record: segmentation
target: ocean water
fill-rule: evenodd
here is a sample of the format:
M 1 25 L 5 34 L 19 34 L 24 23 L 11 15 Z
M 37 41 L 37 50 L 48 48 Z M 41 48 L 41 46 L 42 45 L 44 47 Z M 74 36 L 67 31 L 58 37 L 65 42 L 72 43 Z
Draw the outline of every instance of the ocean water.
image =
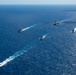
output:
M 71 32 L 76 26 L 76 16 L 75 18 L 76 12 L 76 6 L 74 5 L 0 5 L 0 75 L 76 75 L 76 33 L 71 33 Z M 52 25 L 55 20 L 61 23 L 57 26 Z M 19 28 L 20 29 L 22 28 L 26 29 L 23 32 L 19 33 L 18 32 Z M 43 36 L 45 38 L 42 42 L 38 39 Z

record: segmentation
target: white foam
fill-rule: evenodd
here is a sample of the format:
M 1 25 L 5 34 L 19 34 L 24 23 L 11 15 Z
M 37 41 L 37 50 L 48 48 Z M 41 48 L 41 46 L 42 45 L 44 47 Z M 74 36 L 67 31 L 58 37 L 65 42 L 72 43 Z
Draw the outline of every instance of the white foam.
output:
M 43 34 L 43 39 L 47 37 L 50 33 L 51 32 L 48 33 L 44 35 Z
M 34 25 L 27 27 L 21 30 L 24 31 L 36 26 L 38 24 L 34 24 Z
M 21 29 L 21 31 L 25 31 L 36 26 L 40 24 L 43 24 L 41 23 L 37 23 L 39 24 L 34 24 L 28 27 Z
M 29 44 L 19 51 L 18 51 L 4 60 L 5 61 L 0 62 L 0 67 L 4 66 L 5 65 L 19 56 L 20 56 L 35 46 L 38 42 L 38 40 L 35 40 Z
M 71 21 L 71 19 L 64 19 L 66 20 L 61 20 L 60 23 L 65 23 L 63 22 Z
M 74 28 L 74 32 L 76 32 L 76 28 Z
M 0 67 L 4 66 L 5 65 L 9 62 L 15 58 L 11 58 L 13 57 L 11 56 L 5 60 L 4 61 L 0 63 Z
M 76 31 L 76 28 L 74 28 L 74 31 Z
M 4 60 L 5 61 L 0 62 L 0 67 L 4 66 L 5 65 L 19 56 L 23 54 L 29 50 L 30 49 L 34 47 L 38 42 L 38 40 L 35 40 L 29 44 L 21 50 L 19 51 L 18 51 Z M 48 37 L 46 36 L 50 34 L 50 32 L 48 33 L 44 35 L 43 34 L 43 38 Z
M 4 66 L 5 65 L 9 62 L 13 60 L 24 53 L 28 51 L 27 50 L 31 49 L 32 47 L 27 48 L 29 49 L 24 49 L 17 52 L 8 58 L 4 60 L 4 61 L 0 63 L 0 67 Z

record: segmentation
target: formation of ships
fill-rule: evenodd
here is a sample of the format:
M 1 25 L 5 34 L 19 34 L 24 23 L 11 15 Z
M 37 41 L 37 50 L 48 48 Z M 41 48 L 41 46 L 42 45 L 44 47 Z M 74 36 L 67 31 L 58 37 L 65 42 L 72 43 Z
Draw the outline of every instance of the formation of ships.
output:
M 54 20 L 53 25 L 58 26 L 56 25 L 60 25 L 60 22 L 56 21 L 55 22 Z M 38 39 L 41 41 L 45 39 L 45 38 L 46 37 L 42 36 Z M 24 29 L 19 29 L 18 32 L 21 33 L 22 32 L 26 30 Z M 76 28 L 75 28 L 70 32 L 75 33 L 76 32 Z

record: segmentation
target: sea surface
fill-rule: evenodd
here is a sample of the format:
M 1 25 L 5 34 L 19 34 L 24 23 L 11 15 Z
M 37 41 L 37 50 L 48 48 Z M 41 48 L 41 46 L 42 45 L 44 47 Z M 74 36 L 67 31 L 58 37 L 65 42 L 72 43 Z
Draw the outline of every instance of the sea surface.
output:
M 72 33 L 71 31 L 76 27 L 76 5 L 0 5 L 0 75 L 76 75 L 76 33 Z M 52 24 L 55 20 L 56 21 L 60 22 L 60 24 L 56 26 Z M 25 29 L 23 32 L 19 33 L 18 30 L 21 29 Z M 42 37 L 44 37 L 44 39 L 42 41 L 38 39 Z

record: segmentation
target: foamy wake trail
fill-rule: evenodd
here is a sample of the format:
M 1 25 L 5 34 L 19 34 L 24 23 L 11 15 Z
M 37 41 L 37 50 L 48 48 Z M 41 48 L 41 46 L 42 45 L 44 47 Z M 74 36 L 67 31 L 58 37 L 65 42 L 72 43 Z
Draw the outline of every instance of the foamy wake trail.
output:
M 17 52 L 8 58 L 4 60 L 4 61 L 0 63 L 0 67 L 4 66 L 5 65 L 9 62 L 13 60 L 19 56 L 23 54 L 35 46 L 37 42 L 37 40 L 36 40 L 32 42 L 25 47 L 21 50 Z
M 72 18 L 69 19 L 61 20 L 60 23 L 64 23 L 76 21 L 76 19 Z
M 44 35 L 43 34 L 43 38 L 45 38 L 52 32 L 50 32 Z
M 34 25 L 27 27 L 21 30 L 24 31 L 36 26 L 37 25 L 39 24 L 34 24 Z
M 43 24 L 41 23 L 37 23 L 39 24 L 34 24 L 28 27 L 22 29 L 22 31 L 25 31 L 38 25 Z
M 38 25 L 43 24 L 49 23 L 50 22 L 46 22 L 42 23 L 34 24 L 28 27 L 22 29 L 21 31 L 25 31 Z
M 76 26 L 73 30 L 73 32 L 76 32 Z
M 65 19 L 67 20 L 62 20 L 59 22 L 63 23 L 71 20 L 69 19 Z
M 13 60 L 19 56 L 20 56 L 26 52 L 31 49 L 37 44 L 39 43 L 39 39 L 35 40 L 22 49 L 23 50 L 18 51 L 14 54 L 8 58 L 1 62 L 0 63 L 0 67 L 4 66 L 5 65 Z M 46 38 L 50 33 L 50 32 L 44 35 L 43 34 L 43 38 Z

